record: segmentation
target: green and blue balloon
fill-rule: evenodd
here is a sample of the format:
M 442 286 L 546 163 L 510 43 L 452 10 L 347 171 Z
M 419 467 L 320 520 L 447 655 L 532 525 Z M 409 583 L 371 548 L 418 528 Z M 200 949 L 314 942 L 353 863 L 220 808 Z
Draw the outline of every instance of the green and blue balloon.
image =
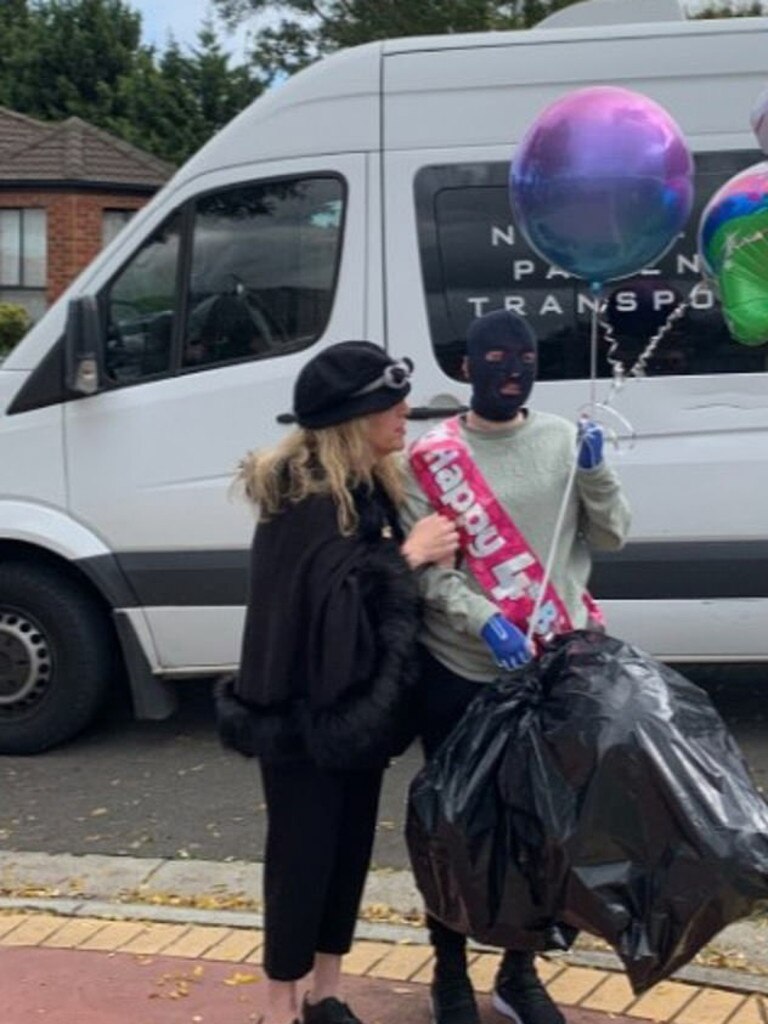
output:
M 733 338 L 744 345 L 756 346 L 768 343 L 768 160 L 748 168 L 727 181 L 713 196 L 705 208 L 700 219 L 698 247 L 705 272 L 715 283 L 726 322 Z

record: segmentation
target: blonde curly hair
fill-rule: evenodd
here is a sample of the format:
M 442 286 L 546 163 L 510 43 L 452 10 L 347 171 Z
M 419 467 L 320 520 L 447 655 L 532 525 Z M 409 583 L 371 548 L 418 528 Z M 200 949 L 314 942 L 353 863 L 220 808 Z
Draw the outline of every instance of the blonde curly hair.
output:
M 404 491 L 402 467 L 393 454 L 377 460 L 373 460 L 368 431 L 368 417 L 360 417 L 330 427 L 319 429 L 296 428 L 273 448 L 249 452 L 240 464 L 235 482 L 254 505 L 258 506 L 260 517 L 265 520 L 280 512 L 288 505 L 298 503 L 310 495 L 330 494 L 336 502 L 340 532 L 347 537 L 357 528 L 358 519 L 351 491 L 362 484 L 371 487 L 378 481 L 396 505 L 403 501 Z

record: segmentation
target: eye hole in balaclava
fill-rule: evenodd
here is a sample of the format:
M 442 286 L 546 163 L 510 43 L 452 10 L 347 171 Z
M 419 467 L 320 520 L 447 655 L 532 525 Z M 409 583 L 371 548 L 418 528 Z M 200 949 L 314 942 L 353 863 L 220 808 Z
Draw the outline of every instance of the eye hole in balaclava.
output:
M 484 315 L 472 322 L 467 335 L 467 372 L 472 388 L 471 408 L 479 416 L 490 421 L 501 422 L 513 419 L 528 400 L 536 377 L 537 345 L 535 335 L 526 321 L 511 312 L 503 310 Z

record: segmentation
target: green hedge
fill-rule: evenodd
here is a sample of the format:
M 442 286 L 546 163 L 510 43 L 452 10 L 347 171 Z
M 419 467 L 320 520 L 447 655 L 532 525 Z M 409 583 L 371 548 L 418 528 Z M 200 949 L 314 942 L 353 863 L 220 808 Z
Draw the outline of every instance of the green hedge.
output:
M 6 356 L 31 327 L 32 322 L 26 310 L 22 306 L 12 303 L 0 302 L 0 358 Z

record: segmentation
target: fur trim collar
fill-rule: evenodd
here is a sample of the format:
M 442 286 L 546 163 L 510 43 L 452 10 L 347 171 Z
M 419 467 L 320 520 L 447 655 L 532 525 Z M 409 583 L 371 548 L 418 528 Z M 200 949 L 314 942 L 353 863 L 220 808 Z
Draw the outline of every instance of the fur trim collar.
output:
M 220 680 L 215 692 L 219 732 L 223 744 L 246 755 L 274 761 L 308 757 L 320 767 L 328 769 L 359 769 L 377 766 L 403 750 L 414 737 L 411 701 L 417 674 L 414 650 L 419 624 L 419 604 L 414 577 L 394 545 L 377 546 L 367 553 L 359 570 L 361 592 L 368 607 L 376 610 L 372 619 L 379 653 L 375 672 L 365 684 L 343 693 L 328 707 L 312 708 L 306 699 L 260 708 L 237 697 L 235 676 Z

